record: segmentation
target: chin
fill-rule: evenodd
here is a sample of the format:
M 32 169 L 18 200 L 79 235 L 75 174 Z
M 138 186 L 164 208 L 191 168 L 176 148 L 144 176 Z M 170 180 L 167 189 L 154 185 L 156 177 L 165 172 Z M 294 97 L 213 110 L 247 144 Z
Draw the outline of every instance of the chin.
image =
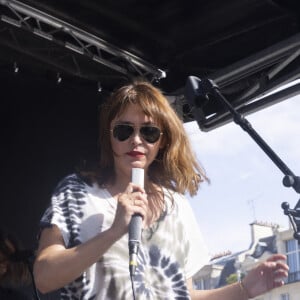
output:
M 140 168 L 145 169 L 145 164 L 141 162 L 132 162 L 131 164 L 131 168 Z

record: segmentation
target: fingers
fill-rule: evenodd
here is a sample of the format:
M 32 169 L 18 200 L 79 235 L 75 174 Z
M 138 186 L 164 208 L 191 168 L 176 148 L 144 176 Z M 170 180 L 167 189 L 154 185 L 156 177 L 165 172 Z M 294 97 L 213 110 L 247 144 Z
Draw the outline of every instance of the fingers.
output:
M 260 295 L 276 287 L 279 287 L 285 284 L 285 279 L 288 275 L 289 267 L 285 262 L 286 260 L 286 256 L 281 254 L 274 254 L 266 260 L 258 265 L 258 266 L 252 269 L 243 280 L 244 283 L 247 290 L 252 297 Z
M 276 286 L 280 286 L 284 284 L 284 279 L 288 276 L 288 272 L 284 270 L 279 270 L 278 272 L 274 273 L 274 282 Z
M 288 265 L 283 262 L 279 261 L 280 262 L 276 262 L 276 264 L 274 272 L 274 283 L 276 287 L 278 287 L 284 285 L 284 279 L 288 277 L 288 273 L 289 269 Z
M 128 226 L 132 217 L 132 215 L 136 213 L 141 215 L 144 220 L 147 214 L 148 206 L 147 196 L 144 190 L 140 188 L 136 188 L 133 184 L 129 184 L 125 192 L 118 194 L 118 199 L 117 208 L 114 220 L 111 227 L 113 230 L 121 236 L 127 232 Z
M 273 255 L 266 260 L 266 262 L 271 268 L 276 276 L 277 277 L 286 277 L 288 274 L 289 268 L 287 264 L 286 263 L 286 256 L 281 254 L 277 254 Z
M 140 213 L 144 218 L 147 212 L 148 204 L 147 196 L 144 189 L 139 186 L 132 183 L 130 183 L 127 187 L 124 193 L 119 194 L 118 200 L 119 204 L 123 207 L 127 214 L 131 215 L 135 213 Z
M 275 254 L 271 256 L 265 261 L 271 262 L 272 261 L 276 262 L 282 260 L 282 261 L 286 261 L 286 256 L 282 254 Z
M 278 270 L 282 270 L 287 272 L 288 270 L 289 272 L 289 268 L 287 264 L 281 261 L 277 262 L 276 263 L 275 269 L 276 268 Z
M 148 205 L 146 194 L 139 192 L 135 192 L 131 194 L 131 203 L 133 211 L 133 213 L 138 213 L 142 215 L 144 217 L 146 216 Z
M 263 269 L 266 268 L 265 270 L 266 274 L 269 274 L 269 277 L 271 281 L 272 288 L 277 287 L 284 285 L 284 281 L 287 276 L 288 278 L 288 273 L 289 269 L 288 265 L 285 263 L 286 257 L 285 255 L 279 254 L 275 254 L 266 260 L 266 262 L 262 265 Z
M 141 186 L 140 186 L 133 183 L 129 183 L 129 184 L 126 189 L 125 192 L 125 193 L 130 194 L 134 192 L 138 192 L 145 193 L 144 187 L 143 189 Z
M 287 264 L 286 263 L 286 256 L 281 254 L 274 254 L 266 260 L 266 264 L 270 266 L 274 271 L 279 272 L 288 272 L 289 268 Z

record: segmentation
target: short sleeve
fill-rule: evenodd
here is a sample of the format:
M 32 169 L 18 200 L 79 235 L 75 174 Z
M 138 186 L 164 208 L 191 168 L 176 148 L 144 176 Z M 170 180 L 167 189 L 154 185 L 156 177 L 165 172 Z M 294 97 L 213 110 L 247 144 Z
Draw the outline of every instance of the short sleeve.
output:
M 190 278 L 196 273 L 205 265 L 209 262 L 209 256 L 207 247 L 194 214 L 187 198 L 181 196 L 178 202 L 179 211 L 179 215 L 182 220 L 188 244 L 188 252 L 186 257 L 185 270 L 186 278 Z
M 55 225 L 60 229 L 63 238 L 65 243 L 66 247 L 80 243 L 77 238 L 76 230 L 74 230 L 74 226 L 75 222 L 74 218 L 80 217 L 80 208 L 81 203 L 79 199 L 84 197 L 83 193 L 84 189 L 84 183 L 76 174 L 72 174 L 62 179 L 56 187 L 52 195 L 50 204 L 41 219 L 40 224 L 41 229 Z

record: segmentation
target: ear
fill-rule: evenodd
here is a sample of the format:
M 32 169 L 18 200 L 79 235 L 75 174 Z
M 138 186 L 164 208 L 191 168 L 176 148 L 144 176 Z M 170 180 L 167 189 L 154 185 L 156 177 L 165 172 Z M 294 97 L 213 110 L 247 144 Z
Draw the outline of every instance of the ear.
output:
M 159 149 L 162 149 L 166 148 L 167 144 L 167 137 L 165 132 L 163 132 L 163 133 L 160 137 L 159 144 L 160 142 L 159 147 Z
M 160 141 L 159 150 L 160 148 L 160 150 L 165 148 L 167 144 L 166 143 L 166 137 L 165 139 L 164 135 L 162 135 Z

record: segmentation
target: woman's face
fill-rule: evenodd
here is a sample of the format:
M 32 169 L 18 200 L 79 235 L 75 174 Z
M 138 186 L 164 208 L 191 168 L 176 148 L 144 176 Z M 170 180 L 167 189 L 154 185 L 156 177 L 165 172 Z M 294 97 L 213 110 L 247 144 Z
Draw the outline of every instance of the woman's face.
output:
M 110 138 L 114 157 L 115 169 L 117 176 L 121 175 L 122 176 L 131 177 L 131 168 L 142 168 L 146 170 L 156 157 L 161 145 L 161 134 L 157 141 L 153 143 L 147 142 L 140 133 L 141 126 L 150 126 L 150 125 L 158 127 L 158 124 L 155 124 L 152 119 L 144 114 L 139 105 L 130 104 L 126 110 L 119 116 L 114 119 L 111 123 L 111 131 Z M 135 131 L 126 139 L 122 141 L 115 137 L 112 131 L 115 126 L 120 124 L 124 124 L 133 126 Z

